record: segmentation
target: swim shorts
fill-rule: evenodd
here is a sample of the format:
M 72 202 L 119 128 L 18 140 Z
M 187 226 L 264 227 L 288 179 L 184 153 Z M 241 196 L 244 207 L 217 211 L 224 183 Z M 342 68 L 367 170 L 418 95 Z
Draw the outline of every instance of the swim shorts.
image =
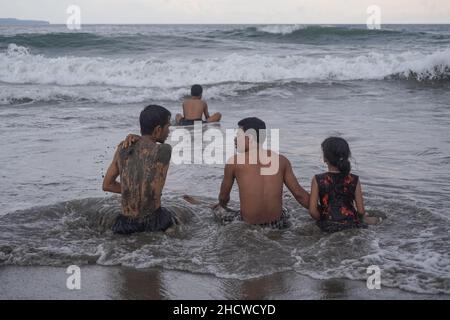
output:
M 282 208 L 282 212 L 280 217 L 276 220 L 271 222 L 262 224 L 258 224 L 258 226 L 271 228 L 276 229 L 283 229 L 288 228 L 291 224 L 289 221 L 289 214 L 286 208 Z M 234 221 L 234 220 L 243 221 L 243 219 L 240 210 L 233 210 L 229 208 L 221 208 L 219 212 L 215 212 L 216 217 L 220 219 L 224 223 Z
M 194 122 L 199 121 L 203 122 L 201 123 L 206 123 L 206 121 L 204 121 L 201 119 L 188 120 L 184 118 L 181 118 L 178 124 L 180 126 L 185 126 L 194 125 Z
M 151 214 L 147 215 L 143 217 L 136 218 L 128 217 L 120 213 L 112 227 L 112 231 L 117 234 L 130 234 L 138 232 L 143 232 L 164 231 L 176 223 L 175 214 L 165 208 L 161 207 Z

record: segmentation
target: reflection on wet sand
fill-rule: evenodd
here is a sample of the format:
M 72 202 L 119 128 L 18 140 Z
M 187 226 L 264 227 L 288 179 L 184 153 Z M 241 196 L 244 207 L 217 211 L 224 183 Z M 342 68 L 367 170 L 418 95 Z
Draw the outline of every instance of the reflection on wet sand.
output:
M 319 283 L 318 284 L 318 291 L 322 294 L 321 299 L 344 299 L 348 297 L 347 290 L 347 286 L 345 282 L 339 279 L 330 279 L 328 280 L 324 280 Z
M 256 300 L 267 299 L 274 295 L 285 292 L 285 278 L 283 273 L 277 273 L 269 276 L 243 281 L 241 283 L 240 297 L 243 299 Z
M 209 275 L 159 269 L 138 269 L 119 267 L 89 266 L 81 267 L 81 290 L 69 290 L 66 286 L 66 268 L 56 267 L 15 267 L 0 267 L 0 282 L 2 286 L 0 293 L 0 299 L 146 299 L 150 300 L 173 299 L 200 299 L 213 300 L 217 299 L 238 300 L 257 299 L 267 300 L 274 299 L 278 300 L 323 299 L 450 299 L 449 295 L 430 295 L 409 293 L 401 290 L 384 287 L 380 290 L 368 290 L 364 281 L 355 281 L 342 279 L 324 280 L 317 280 L 292 272 L 283 272 L 248 280 L 226 279 Z
M 144 299 L 157 300 L 168 299 L 167 293 L 165 292 L 164 283 L 161 278 L 162 278 L 161 271 L 156 269 L 145 271 L 128 268 L 122 268 L 119 272 L 117 279 L 117 286 L 118 292 L 122 299 Z

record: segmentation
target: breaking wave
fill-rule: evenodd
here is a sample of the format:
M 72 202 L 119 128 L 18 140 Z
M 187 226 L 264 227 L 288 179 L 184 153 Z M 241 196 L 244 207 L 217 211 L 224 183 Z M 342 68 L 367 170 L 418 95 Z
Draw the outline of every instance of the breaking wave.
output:
M 230 38 L 244 40 L 255 40 L 277 42 L 319 44 L 324 44 L 358 41 L 371 41 L 375 38 L 379 39 L 382 38 L 386 41 L 397 39 L 399 37 L 417 37 L 417 33 L 386 29 L 368 29 L 365 25 L 361 26 L 354 25 L 350 26 L 312 25 L 264 25 L 260 26 L 250 26 L 233 29 L 222 33 L 225 38 Z
M 32 54 L 28 48 L 10 44 L 6 52 L 0 53 L 0 82 L 16 86 L 5 86 L 0 94 L 0 103 L 9 104 L 15 101 L 40 100 L 48 101 L 61 99 L 102 101 L 114 103 L 139 102 L 149 99 L 178 100 L 188 93 L 188 89 L 193 82 L 200 83 L 208 87 L 208 98 L 221 98 L 242 93 L 247 89 L 263 85 L 282 88 L 288 83 L 309 83 L 333 81 L 371 80 L 412 80 L 420 82 L 447 82 L 450 78 L 450 48 L 429 54 L 415 52 L 391 53 L 374 52 L 355 56 L 326 55 L 312 56 L 297 54 L 280 56 L 248 55 L 233 53 L 220 58 L 188 59 L 172 58 L 165 60 L 150 56 L 145 59 L 86 57 L 74 57 L 70 56 L 54 57 Z M 83 90 L 83 86 L 98 86 L 100 90 L 94 91 Z M 16 85 L 33 85 L 32 89 L 18 89 Z M 40 88 L 36 85 L 51 86 L 51 88 Z

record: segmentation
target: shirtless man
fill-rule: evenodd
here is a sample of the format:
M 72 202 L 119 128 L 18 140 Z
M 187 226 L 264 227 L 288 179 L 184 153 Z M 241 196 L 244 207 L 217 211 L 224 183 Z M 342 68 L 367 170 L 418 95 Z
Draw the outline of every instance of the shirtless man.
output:
M 224 175 L 219 194 L 219 203 L 214 208 L 217 216 L 224 220 L 229 220 L 231 212 L 250 224 L 266 225 L 278 228 L 288 227 L 287 214 L 282 207 L 283 184 L 285 184 L 297 201 L 305 208 L 309 208 L 309 193 L 302 188 L 295 177 L 289 159 L 270 150 L 264 150 L 263 154 L 267 153 L 268 158 L 278 157 L 279 162 L 278 169 L 275 174 L 267 175 L 261 174 L 261 169 L 270 166 L 265 160 L 261 161 L 259 152 L 265 139 L 261 131 L 266 129 L 265 123 L 257 118 L 246 118 L 238 122 L 239 129 L 235 141 L 239 152 L 244 153 L 245 157 L 245 163 L 239 164 L 237 154 L 228 160 L 224 170 Z M 230 194 L 235 178 L 238 184 L 240 201 L 240 212 L 234 213 L 226 207 L 230 199 Z M 258 157 L 254 164 L 249 160 L 252 150 L 257 151 Z M 245 141 L 245 145 L 241 146 L 236 141 Z
M 113 160 L 106 173 L 103 183 L 103 190 L 110 192 L 122 194 L 122 212 L 116 220 L 112 228 L 115 233 L 124 234 L 147 231 L 164 231 L 176 223 L 177 219 L 173 213 L 161 206 L 161 197 L 171 156 L 171 146 L 164 143 L 169 134 L 170 119 L 171 115 L 167 109 L 156 105 L 149 105 L 140 114 L 141 137 L 134 143 L 121 143 L 116 150 Z M 120 175 L 120 182 L 115 181 Z
M 187 125 L 193 125 L 195 121 L 202 121 L 202 116 L 204 115 L 206 120 L 202 122 L 218 122 L 221 118 L 221 114 L 218 112 L 210 116 L 208 110 L 208 106 L 206 102 L 202 100 L 202 96 L 203 88 L 199 85 L 193 85 L 191 89 L 191 99 L 186 99 L 183 103 L 183 115 L 179 114 L 176 115 L 176 124 L 184 126 Z

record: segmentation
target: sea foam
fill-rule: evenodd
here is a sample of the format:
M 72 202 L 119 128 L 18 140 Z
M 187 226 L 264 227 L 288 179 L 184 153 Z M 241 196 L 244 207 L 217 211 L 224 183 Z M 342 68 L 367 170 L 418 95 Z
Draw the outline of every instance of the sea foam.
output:
M 215 89 L 208 90 L 209 98 L 219 98 L 229 95 L 235 95 L 250 84 L 270 84 L 281 87 L 288 82 L 309 83 L 329 81 L 373 80 L 412 80 L 421 82 L 438 81 L 448 81 L 450 77 L 450 48 L 429 54 L 411 51 L 398 53 L 371 52 L 354 56 L 344 55 L 319 55 L 315 56 L 300 54 L 270 56 L 257 54 L 247 55 L 234 53 L 214 58 L 170 58 L 166 59 L 150 56 L 138 59 L 126 58 L 78 57 L 73 56 L 51 57 L 32 53 L 28 48 L 10 44 L 6 52 L 0 53 L 0 81 L 7 84 L 26 85 L 52 85 L 53 88 L 42 91 L 35 88 L 23 91 L 12 88 L 3 89 L 0 98 L 2 104 L 17 100 L 57 100 L 61 96 L 72 99 L 84 99 L 116 103 L 144 101 L 150 97 L 171 100 L 178 100 L 185 94 L 192 83 L 200 83 Z M 99 96 L 95 96 L 85 90 L 73 90 L 68 87 L 99 86 Z

